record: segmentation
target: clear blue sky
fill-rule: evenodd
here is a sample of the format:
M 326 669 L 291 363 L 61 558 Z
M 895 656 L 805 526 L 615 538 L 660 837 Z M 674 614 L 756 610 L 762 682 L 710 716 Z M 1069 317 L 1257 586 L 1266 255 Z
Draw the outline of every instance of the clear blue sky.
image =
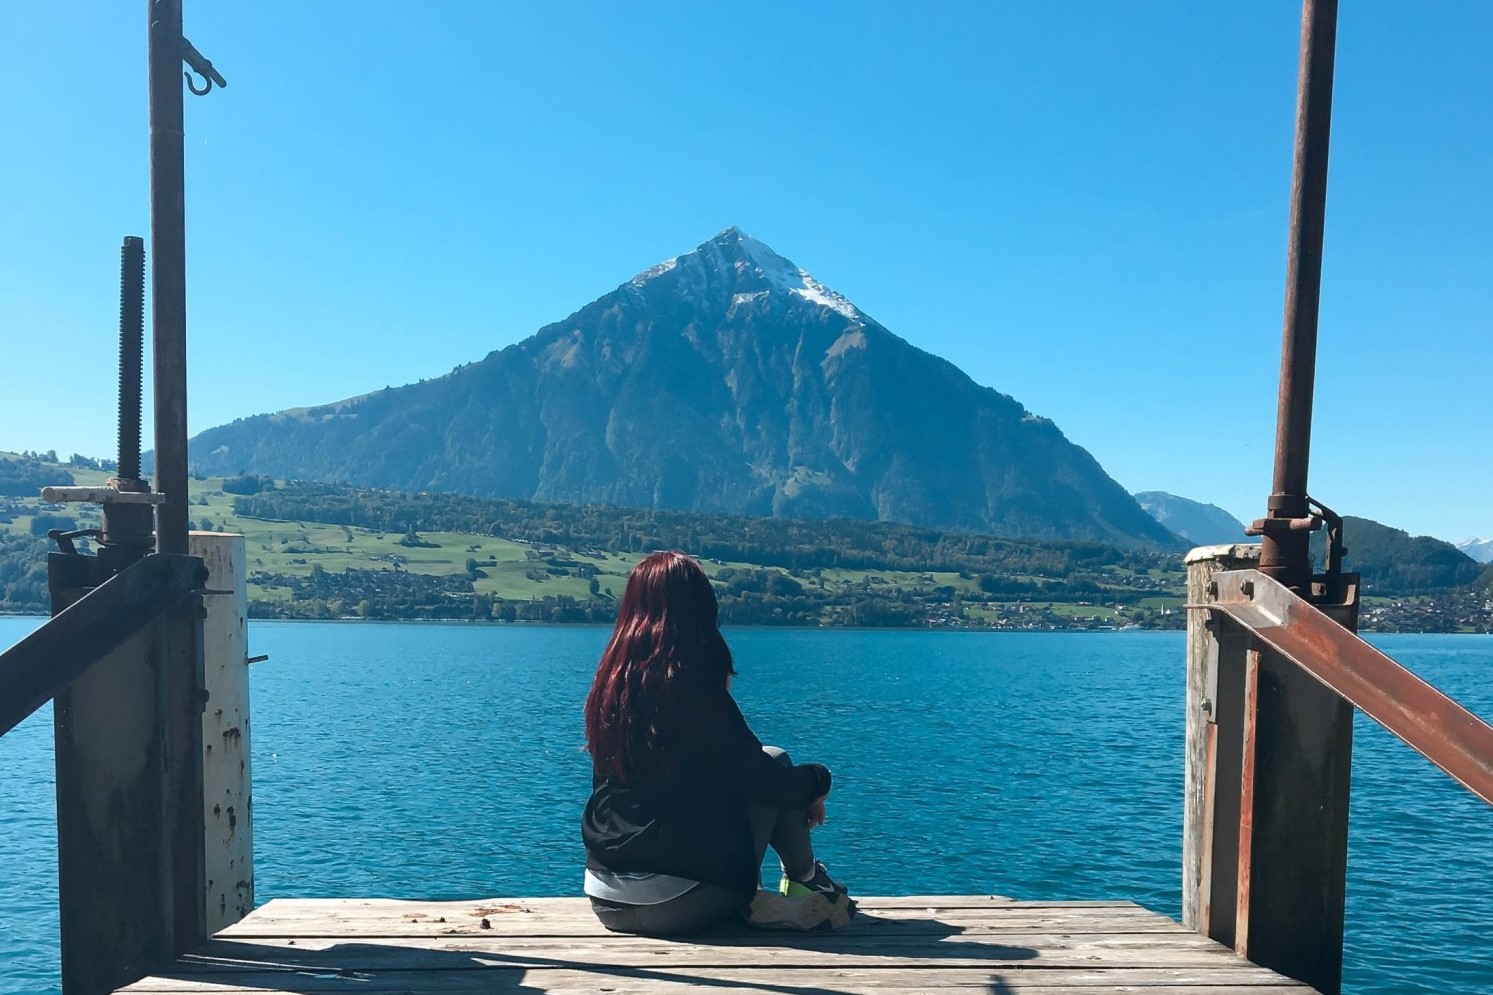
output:
M 797 262 L 897 333 L 1053 419 L 1130 490 L 1165 489 L 1257 518 L 1269 491 L 1299 24 L 1294 0 L 1241 3 L 565 3 L 186 0 L 186 33 L 229 79 L 229 89 L 187 101 L 190 417 L 193 432 L 242 415 L 327 401 L 442 373 L 532 333 L 650 266 L 736 223 Z M 1493 3 L 1345 3 L 1340 28 L 1311 490 L 1337 509 L 1449 539 L 1493 534 L 1489 383 L 1493 376 Z M 0 40 L 0 330 L 4 343 L 0 448 L 112 453 L 117 246 L 124 233 L 148 234 L 144 2 L 8 4 Z

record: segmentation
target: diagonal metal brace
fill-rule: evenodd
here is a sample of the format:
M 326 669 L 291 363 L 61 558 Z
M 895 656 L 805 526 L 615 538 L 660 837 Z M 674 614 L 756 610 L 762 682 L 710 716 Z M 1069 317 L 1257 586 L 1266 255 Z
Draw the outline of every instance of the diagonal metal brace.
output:
M 83 674 L 90 667 L 206 583 L 207 572 L 200 557 L 156 553 L 143 558 L 113 576 L 0 655 L 0 736 L 4 735 Z
M 1216 599 L 1203 606 L 1242 626 L 1253 640 L 1279 653 L 1380 724 L 1486 802 L 1493 804 L 1493 727 L 1279 583 L 1256 570 L 1220 571 L 1211 578 L 1217 585 Z

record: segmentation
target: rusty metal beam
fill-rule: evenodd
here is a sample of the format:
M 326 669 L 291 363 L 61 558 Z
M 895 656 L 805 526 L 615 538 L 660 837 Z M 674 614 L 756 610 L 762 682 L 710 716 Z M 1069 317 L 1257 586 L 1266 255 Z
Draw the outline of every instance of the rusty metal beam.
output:
M 1308 518 L 1307 490 L 1327 184 L 1337 9 L 1337 0 L 1304 0 L 1301 41 L 1295 143 L 1273 485 L 1266 518 L 1257 524 L 1264 536 L 1260 569 L 1298 590 L 1310 582 L 1309 533 L 1290 524 Z
M 1493 804 L 1493 727 L 1275 581 L 1256 571 L 1227 571 L 1213 575 L 1218 587 L 1218 601 L 1209 607 L 1248 630 L 1253 638 L 1285 657 L 1328 688 L 1372 718 L 1486 802 Z
M 0 736 L 9 731 L 84 673 L 91 665 L 146 628 L 155 619 L 182 602 L 206 581 L 201 560 L 193 556 L 150 555 L 115 575 L 0 655 Z

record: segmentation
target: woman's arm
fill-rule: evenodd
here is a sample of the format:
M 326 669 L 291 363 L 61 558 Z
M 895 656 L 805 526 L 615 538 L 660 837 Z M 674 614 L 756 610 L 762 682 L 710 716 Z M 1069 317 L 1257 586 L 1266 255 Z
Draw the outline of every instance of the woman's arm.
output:
M 767 754 L 730 694 L 723 689 L 711 695 L 699 711 L 699 736 L 711 765 L 740 787 L 746 798 L 781 807 L 806 808 L 829 793 L 832 781 L 829 770 L 821 764 L 813 763 L 787 766 Z

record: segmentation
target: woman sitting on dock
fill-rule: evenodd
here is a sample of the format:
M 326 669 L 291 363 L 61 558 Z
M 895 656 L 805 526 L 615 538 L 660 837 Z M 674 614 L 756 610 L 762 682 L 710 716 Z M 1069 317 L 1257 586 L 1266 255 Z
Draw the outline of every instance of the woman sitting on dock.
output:
M 593 768 L 593 792 L 584 812 L 582 830 L 587 852 L 585 890 L 602 925 L 619 932 L 657 935 L 690 933 L 744 914 L 756 926 L 806 929 L 847 923 L 855 906 L 812 853 L 809 830 L 825 821 L 824 799 L 831 787 L 830 770 L 819 764 L 793 764 L 783 751 L 764 747 L 748 726 L 729 691 L 734 671 L 731 653 L 718 627 L 718 602 L 707 576 L 695 560 L 679 552 L 660 552 L 641 561 L 629 576 L 613 634 L 600 662 L 585 708 L 586 737 Z M 783 866 L 778 893 L 759 892 L 761 862 L 770 843 Z

